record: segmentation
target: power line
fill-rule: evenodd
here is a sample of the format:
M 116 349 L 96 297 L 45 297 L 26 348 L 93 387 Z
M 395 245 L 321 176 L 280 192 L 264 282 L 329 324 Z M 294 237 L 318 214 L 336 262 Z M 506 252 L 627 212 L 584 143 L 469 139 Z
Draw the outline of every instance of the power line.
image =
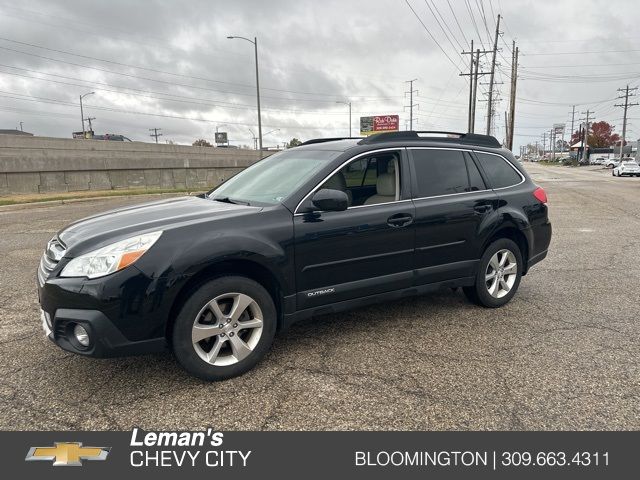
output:
M 130 110 L 91 105 L 85 105 L 96 110 L 137 115 L 150 116 L 164 118 L 186 120 L 209 123 L 215 123 L 231 125 L 249 126 L 253 126 L 253 123 L 239 122 L 217 119 L 206 119 L 202 118 L 158 113 L 134 111 Z M 13 92 L 8 92 L 0 90 L 0 97 L 24 101 L 53 104 L 57 105 L 77 108 L 79 103 L 22 94 L 18 94 Z M 316 130 L 326 128 L 333 128 L 330 126 L 318 126 L 310 127 L 295 125 L 269 125 L 270 127 L 279 128 L 313 129 Z
M 611 50 L 589 51 L 584 51 L 562 52 L 538 53 L 534 53 L 522 54 L 528 56 L 542 56 L 565 55 L 577 55 L 588 54 L 611 53 L 618 53 L 639 52 L 640 49 L 629 49 L 627 50 Z
M 424 0 L 424 2 L 432 14 L 436 21 L 438 25 L 451 45 L 454 51 L 458 52 L 458 49 L 463 50 L 464 48 L 453 34 L 451 30 L 434 3 L 432 1 L 433 9 L 428 0 Z M 458 44 L 458 48 L 452 42 L 447 33 L 443 27 L 435 12 L 442 18 L 442 21 L 447 29 L 451 34 L 457 44 Z
M 141 97 L 188 104 L 203 105 L 211 106 L 221 108 L 241 110 L 257 110 L 255 105 L 226 102 L 205 99 L 198 97 L 178 95 L 174 94 L 133 88 L 100 82 L 86 81 L 81 79 L 16 67 L 0 64 L 0 67 L 16 69 L 34 73 L 83 82 L 82 84 L 73 83 L 9 72 L 1 72 L 10 75 L 64 85 L 83 87 L 90 87 L 96 90 L 125 95 Z M 262 109 L 274 112 L 280 112 L 300 114 L 341 115 L 341 113 L 335 112 L 326 112 L 315 110 L 285 109 L 268 107 Z M 104 86 L 134 91 L 138 93 L 127 92 L 99 87 Z
M 457 25 L 462 37 L 469 47 L 470 47 L 469 41 L 467 39 L 465 33 L 462 28 L 460 24 L 457 16 L 450 2 L 450 0 L 447 0 L 447 3 Z
M 474 14 L 473 14 L 469 0 L 463 0 L 465 1 L 465 5 L 472 21 L 475 30 L 478 36 L 478 42 L 479 42 L 481 46 L 483 46 L 482 35 L 481 35 L 476 22 Z
M 244 88 L 255 89 L 255 85 L 241 84 L 234 82 L 229 82 L 203 77 L 183 74 L 136 65 L 124 63 L 63 50 L 46 47 L 31 43 L 13 40 L 5 37 L 0 37 L 0 40 L 12 43 L 80 58 L 131 68 L 183 78 Z M 7 48 L 8 47 L 0 47 L 2 49 L 49 60 L 68 64 L 84 68 L 88 68 L 109 73 L 155 81 L 159 80 L 115 71 L 97 67 L 78 64 L 59 59 L 43 56 L 29 52 Z M 320 96 L 329 97 L 340 97 L 344 94 L 336 94 L 320 92 L 304 92 L 266 87 L 261 87 L 262 90 L 300 95 Z M 215 90 L 210 90 L 229 94 L 254 96 L 254 93 L 244 93 Z M 180 84 L 165 81 L 160 83 L 174 84 L 180 86 L 185 86 L 196 88 L 188 85 Z M 282 99 L 284 97 L 270 97 L 262 96 L 268 98 Z
M 484 10 L 484 6 L 481 2 L 480 4 L 478 0 L 475 0 L 476 5 L 480 14 L 487 34 L 487 38 L 489 42 L 490 45 L 491 42 L 491 34 L 489 30 Z
M 422 26 L 425 31 L 427 32 L 430 37 L 439 48 L 449 61 L 457 70 L 459 70 L 457 65 L 446 52 L 427 27 L 414 9 L 411 5 L 408 0 L 405 0 L 405 2 Z

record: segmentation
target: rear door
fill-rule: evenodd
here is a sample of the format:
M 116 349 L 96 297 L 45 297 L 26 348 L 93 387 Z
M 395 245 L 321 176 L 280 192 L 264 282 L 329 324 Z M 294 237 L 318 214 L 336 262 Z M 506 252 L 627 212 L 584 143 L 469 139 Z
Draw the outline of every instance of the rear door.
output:
M 413 219 L 415 211 L 410 195 L 408 163 L 404 149 L 386 149 L 359 156 L 334 173 L 338 178 L 331 176 L 325 182 L 335 189 L 344 184 L 352 203 L 348 210 L 336 212 L 314 211 L 294 214 L 297 308 L 304 309 L 408 287 L 412 285 L 414 245 Z M 304 210 L 308 199 L 303 201 L 297 210 Z M 321 189 L 321 184 L 314 191 Z
M 415 221 L 416 241 L 415 263 L 417 284 L 423 284 L 470 277 L 474 274 L 476 265 L 482 253 L 480 239 L 482 230 L 497 207 L 497 196 L 487 185 L 470 152 L 464 150 L 449 148 L 416 147 L 409 150 L 413 181 L 412 188 L 416 213 Z

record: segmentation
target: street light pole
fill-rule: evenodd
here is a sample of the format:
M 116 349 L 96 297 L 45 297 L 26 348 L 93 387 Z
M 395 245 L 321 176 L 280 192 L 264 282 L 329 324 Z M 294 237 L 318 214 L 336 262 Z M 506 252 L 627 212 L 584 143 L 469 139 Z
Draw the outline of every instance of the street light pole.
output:
M 262 135 L 261 112 L 260 99 L 259 75 L 258 60 L 258 54 L 257 37 L 254 37 L 253 41 L 247 38 L 239 36 L 228 36 L 227 39 L 242 39 L 254 44 L 255 60 L 256 81 L 257 97 L 258 126 L 258 135 L 259 149 L 261 153 L 263 148 Z
M 338 101 L 335 103 L 340 104 L 347 105 L 349 108 L 349 137 L 351 137 L 352 127 L 352 104 L 350 100 L 349 102 L 343 101 Z
M 83 98 L 89 95 L 91 95 L 95 93 L 96 92 L 89 92 L 79 96 L 80 102 L 81 117 L 82 125 L 83 138 L 87 137 L 86 136 L 85 125 L 85 121 L 83 113 Z

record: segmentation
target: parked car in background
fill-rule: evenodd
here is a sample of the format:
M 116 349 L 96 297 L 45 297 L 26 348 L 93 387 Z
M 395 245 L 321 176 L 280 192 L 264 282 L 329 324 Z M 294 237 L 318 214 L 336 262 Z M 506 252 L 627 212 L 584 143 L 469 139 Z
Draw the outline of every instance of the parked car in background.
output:
M 614 168 L 618 166 L 620 162 L 620 158 L 613 158 L 606 160 L 605 166 L 608 168 Z
M 607 159 L 604 157 L 595 157 L 590 160 L 590 164 L 595 165 L 603 165 L 606 163 Z
M 612 175 L 620 177 L 623 176 L 633 176 L 640 177 L 640 167 L 634 160 L 630 159 L 624 159 L 621 163 L 612 170 Z

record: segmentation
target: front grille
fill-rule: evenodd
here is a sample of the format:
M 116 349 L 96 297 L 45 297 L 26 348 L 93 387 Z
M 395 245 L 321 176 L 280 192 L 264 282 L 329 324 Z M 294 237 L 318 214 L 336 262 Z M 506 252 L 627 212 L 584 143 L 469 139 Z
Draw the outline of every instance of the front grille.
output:
M 38 280 L 40 285 L 43 285 L 64 255 L 66 250 L 66 248 L 58 237 L 53 237 L 48 243 L 44 253 L 42 256 L 38 270 Z

